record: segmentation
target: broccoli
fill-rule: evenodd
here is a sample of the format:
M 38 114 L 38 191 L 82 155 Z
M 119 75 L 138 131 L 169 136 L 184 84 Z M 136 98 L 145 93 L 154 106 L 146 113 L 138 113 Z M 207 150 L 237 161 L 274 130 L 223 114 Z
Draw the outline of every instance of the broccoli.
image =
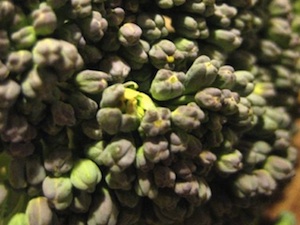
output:
M 300 8 L 298 2 L 290 0 L 154 0 L 28 0 L 24 1 L 0 0 L 0 225 L 51 225 L 55 224 L 76 225 L 214 225 L 237 224 L 250 225 L 257 224 L 264 209 L 294 176 L 298 150 L 292 143 L 293 123 L 299 115 L 300 63 Z

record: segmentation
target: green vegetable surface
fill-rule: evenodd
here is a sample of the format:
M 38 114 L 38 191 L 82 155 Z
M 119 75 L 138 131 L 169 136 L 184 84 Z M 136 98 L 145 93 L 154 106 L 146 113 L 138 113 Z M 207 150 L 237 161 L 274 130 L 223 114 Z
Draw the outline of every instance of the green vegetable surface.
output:
M 293 122 L 299 112 L 297 98 L 300 86 L 300 21 L 293 8 L 294 2 L 286 0 L 60 0 L 0 0 L 0 225 L 229 225 L 256 225 L 266 203 L 279 193 L 287 182 L 293 177 L 297 156 L 297 149 L 291 145 Z

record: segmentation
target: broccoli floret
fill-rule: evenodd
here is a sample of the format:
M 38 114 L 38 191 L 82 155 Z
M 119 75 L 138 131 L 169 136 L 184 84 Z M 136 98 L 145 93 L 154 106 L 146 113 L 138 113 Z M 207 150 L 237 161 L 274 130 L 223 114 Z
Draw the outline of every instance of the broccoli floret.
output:
M 185 91 L 184 82 L 186 78 L 185 74 L 182 72 L 176 72 L 166 69 L 161 69 L 159 70 L 158 70 L 152 82 L 149 90 L 153 98 L 160 101 L 164 101 L 172 99 L 181 96 L 184 92 Z
M 102 178 L 102 174 L 96 163 L 88 159 L 78 159 L 78 160 L 74 162 L 74 165 L 71 171 L 70 177 L 70 181 L 75 188 L 89 192 L 94 192 L 96 185 L 100 182 Z
M 51 206 L 58 210 L 63 210 L 69 207 L 73 199 L 73 195 L 72 190 L 73 187 L 71 182 L 71 178 L 65 177 L 51 177 L 47 176 L 44 180 L 42 186 L 44 196 L 47 198 Z

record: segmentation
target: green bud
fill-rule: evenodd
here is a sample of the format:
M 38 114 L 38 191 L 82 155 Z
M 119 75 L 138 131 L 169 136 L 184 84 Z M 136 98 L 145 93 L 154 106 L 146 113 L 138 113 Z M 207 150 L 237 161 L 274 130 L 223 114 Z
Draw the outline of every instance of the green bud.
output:
M 116 108 L 102 108 L 98 111 L 97 116 L 97 121 L 100 127 L 107 133 L 111 135 L 117 134 L 117 133 L 121 132 L 122 117 L 122 113 L 120 109 Z
M 224 65 L 219 68 L 216 78 L 212 84 L 211 85 L 218 88 L 223 89 L 230 89 L 234 86 L 236 82 L 236 78 L 235 71 L 233 67 L 228 65 Z
M 72 184 L 69 177 L 51 177 L 47 176 L 44 180 L 42 186 L 44 196 L 46 197 L 50 205 L 51 206 L 58 210 L 63 210 L 68 208 L 71 204 L 73 197 L 72 188 Z
M 108 85 L 108 81 L 110 80 L 110 76 L 107 74 L 103 72 L 99 71 L 88 70 L 84 70 L 74 76 L 76 86 L 82 91 L 89 94 L 97 94 L 103 91 Z
M 212 60 L 208 57 L 204 55 L 200 55 L 202 56 L 197 57 L 191 66 L 187 71 L 186 73 L 186 77 L 184 82 L 185 90 L 184 94 L 190 94 L 194 93 L 203 88 L 211 85 L 217 77 L 218 69 L 220 66 L 218 61 L 216 60 Z
M 215 25 L 219 26 L 223 28 L 229 27 L 232 22 L 232 18 L 234 18 L 237 14 L 238 11 L 236 7 L 231 6 L 225 3 L 221 3 L 223 4 L 217 5 L 213 8 L 215 9 L 214 13 L 210 18 L 209 16 L 209 21 L 212 22 L 213 25 Z
M 256 165 L 265 161 L 267 157 L 270 153 L 272 151 L 272 147 L 267 142 L 263 141 L 257 141 L 253 143 L 241 143 L 241 147 L 240 147 L 242 151 L 245 151 L 245 153 L 243 157 L 244 162 L 249 165 Z
M 160 101 L 164 101 L 181 96 L 183 93 L 185 89 L 184 85 L 185 77 L 186 77 L 184 73 L 182 72 L 178 72 L 165 69 L 159 69 L 151 83 L 150 92 L 153 98 Z
M 24 213 L 17 213 L 15 214 L 14 214 L 10 220 L 9 219 L 8 225 L 30 225 L 29 223 L 28 216 Z
M 122 136 L 115 136 L 111 141 L 111 142 L 106 145 L 103 151 L 99 157 L 101 164 L 106 166 L 110 168 L 111 171 L 115 172 L 119 172 L 123 171 L 127 168 L 134 162 L 136 153 L 136 149 L 133 142 L 130 137 L 125 136 L 121 135 Z
M 225 152 L 221 153 L 217 156 L 218 158 L 216 162 L 216 169 L 222 173 L 227 174 L 235 173 L 240 170 L 241 170 L 243 166 L 242 159 L 242 153 L 238 150 L 236 149 L 230 152 Z
M 102 140 L 100 140 L 100 141 L 92 143 L 86 146 L 84 150 L 85 156 L 93 161 L 98 165 L 102 165 L 101 156 L 101 155 L 103 152 L 106 145 L 106 143 Z
M 160 161 L 167 160 L 170 155 L 170 153 L 168 147 L 168 141 L 162 136 L 155 136 L 151 137 L 148 137 L 144 140 L 143 147 L 144 154 L 146 159 L 148 159 L 150 162 L 157 163 Z
M 258 188 L 257 190 L 259 194 L 270 195 L 276 190 L 277 186 L 277 184 L 275 180 L 268 171 L 267 171 L 263 169 L 258 169 L 253 171 L 253 174 L 256 175 L 258 183 Z
M 230 115 L 235 114 L 238 110 L 238 104 L 240 100 L 240 97 L 238 93 L 230 91 L 229 89 L 223 89 L 222 92 L 223 97 L 222 102 L 222 107 L 221 112 L 226 115 Z
M 155 13 L 150 13 L 142 12 L 144 13 L 140 13 L 137 17 L 137 23 L 140 27 L 142 30 L 142 36 L 149 41 L 153 41 L 164 38 L 168 35 L 168 31 L 165 25 L 165 20 L 163 16 L 159 14 Z
M 112 107 L 121 108 L 122 111 L 124 106 L 124 104 L 122 101 L 125 91 L 125 87 L 121 84 L 115 84 L 107 87 L 103 92 L 102 97 L 100 103 L 100 109 L 108 107 Z
M 295 173 L 292 163 L 286 159 L 279 156 L 271 155 L 266 159 L 264 166 L 264 169 L 268 171 L 275 180 L 285 180 L 291 178 Z
M 89 192 L 94 192 L 96 185 L 100 182 L 102 178 L 102 174 L 98 166 L 92 161 L 88 159 L 80 159 L 75 162 L 73 167 L 71 171 L 70 180 L 73 186 L 78 189 L 81 190 Z
M 0 81 L 0 99 L 1 103 L 0 108 L 3 109 L 7 109 L 13 106 L 16 101 L 18 97 L 21 92 L 21 88 L 19 84 L 15 81 L 11 79 L 6 79 L 8 80 Z
M 201 151 L 198 157 L 199 157 L 199 159 L 200 163 L 204 166 L 210 166 L 208 167 L 212 166 L 217 159 L 217 156 L 215 154 L 208 150 L 205 150 Z
M 103 17 L 101 13 L 97 11 L 92 11 L 92 13 L 90 16 L 83 18 L 80 20 L 79 25 L 82 31 L 84 37 L 88 40 L 94 43 L 100 41 L 104 35 L 105 30 L 106 31 L 108 24 L 107 20 L 104 18 Z
M 195 195 L 194 196 L 198 194 L 199 187 L 199 183 L 197 181 L 196 177 L 193 176 L 191 179 L 185 180 L 181 180 L 177 181 L 175 185 L 174 192 L 180 196 L 185 197 L 191 196 Z
M 258 177 L 252 174 L 241 173 L 236 177 L 234 182 L 233 185 L 233 191 L 236 196 L 242 198 L 248 197 L 252 197 L 257 195 L 258 183 Z
M 216 30 L 211 30 L 209 37 L 206 40 L 211 43 L 219 47 L 226 52 L 231 52 L 238 48 L 242 43 L 242 38 L 239 30 L 235 29 L 230 30 L 220 29 L 214 29 Z
M 197 42 L 198 41 L 187 39 L 189 38 L 178 37 L 173 41 L 177 49 L 181 51 L 186 55 L 185 58 L 186 58 L 192 62 L 193 61 L 198 57 L 199 53 L 199 46 Z
M 172 21 L 172 25 L 174 26 L 176 33 L 186 38 L 193 39 L 204 39 L 208 38 L 209 34 L 209 30 L 207 26 L 206 21 L 203 17 L 195 16 L 191 14 L 178 14 L 176 15 L 175 15 Z
M 246 96 L 250 94 L 254 90 L 254 86 L 253 82 L 254 80 L 254 76 L 251 72 L 242 70 L 238 70 L 240 71 L 235 71 L 236 78 L 236 82 L 233 88 L 233 91 L 237 92 L 240 96 Z
M 29 224 L 32 225 L 37 225 L 52 224 L 54 221 L 54 214 L 50 208 L 48 204 L 48 201 L 46 197 L 36 197 L 32 199 L 28 202 L 28 203 L 25 214 L 26 214 L 29 220 Z
M 10 37 L 14 45 L 17 49 L 25 49 L 30 48 L 35 44 L 37 40 L 35 30 L 33 26 L 26 26 L 22 28 L 21 28 L 18 30 L 12 33 L 11 33 Z
M 34 63 L 40 67 L 45 68 L 46 67 L 49 71 L 49 68 L 53 69 L 57 74 L 59 81 L 65 81 L 71 77 L 75 72 L 80 70 L 83 66 L 83 60 L 79 53 L 77 48 L 72 44 L 68 42 L 63 40 L 59 40 L 51 38 L 45 38 L 38 41 L 32 50 L 33 54 L 33 59 Z
M 32 55 L 31 51 L 25 50 L 21 50 L 17 51 L 12 51 L 8 56 L 7 60 L 6 65 L 9 70 L 10 71 L 14 73 L 20 73 L 24 72 L 30 68 L 31 65 L 32 67 Z
M 207 17 L 213 15 L 215 11 L 215 1 L 213 0 L 204 0 L 206 1 L 201 0 L 199 1 L 185 1 L 185 3 L 181 6 L 184 11 L 191 13 L 199 14 L 205 17 Z
M 133 23 L 128 23 L 130 22 L 123 24 L 119 29 L 118 34 L 118 38 L 120 42 L 123 46 L 133 46 L 137 44 L 138 44 L 139 41 L 142 34 L 142 29 L 137 25 Z
M 173 7 L 183 5 L 181 4 L 185 3 L 186 0 L 155 0 L 156 4 L 161 8 L 164 9 L 168 9 Z
M 36 35 L 40 35 L 44 36 L 52 34 L 57 27 L 57 20 L 56 15 L 51 6 L 47 5 L 47 3 L 40 3 L 39 8 L 32 11 L 31 16 L 33 20 L 33 25 Z
M 188 131 L 198 128 L 203 120 L 204 120 L 205 116 L 204 112 L 201 110 L 195 102 L 191 102 L 186 105 L 183 105 L 176 108 L 171 114 L 171 119 L 172 123 L 181 129 Z
M 140 128 L 139 126 L 139 131 L 147 136 L 153 137 L 158 135 L 162 135 L 166 133 L 170 130 L 171 126 L 171 112 L 168 108 L 164 107 L 158 107 L 155 109 L 150 109 L 146 111 L 144 116 L 141 121 Z
M 173 69 L 184 60 L 184 54 L 176 48 L 175 44 L 171 41 L 166 39 L 161 39 L 161 40 L 154 44 L 152 46 L 148 54 L 150 54 L 149 55 L 152 65 L 158 69 Z
M 285 16 L 289 14 L 292 10 L 293 9 L 292 6 L 291 2 L 286 0 L 272 0 L 268 5 L 268 9 L 269 13 L 273 16 Z
M 207 110 L 217 111 L 221 110 L 222 106 L 223 98 L 222 92 L 220 89 L 211 87 L 209 87 L 197 92 L 197 94 L 195 96 L 195 101 L 200 108 L 209 109 Z
M 96 194 L 95 194 L 88 214 L 87 225 L 104 224 L 117 224 L 119 212 L 116 201 L 111 192 L 107 188 L 103 187 L 102 186 Z
M 101 68 L 101 70 L 107 73 L 111 78 L 113 83 L 123 83 L 128 75 L 131 69 L 127 63 L 120 57 L 116 55 L 111 55 L 106 57 L 102 60 L 100 62 L 99 68 Z

